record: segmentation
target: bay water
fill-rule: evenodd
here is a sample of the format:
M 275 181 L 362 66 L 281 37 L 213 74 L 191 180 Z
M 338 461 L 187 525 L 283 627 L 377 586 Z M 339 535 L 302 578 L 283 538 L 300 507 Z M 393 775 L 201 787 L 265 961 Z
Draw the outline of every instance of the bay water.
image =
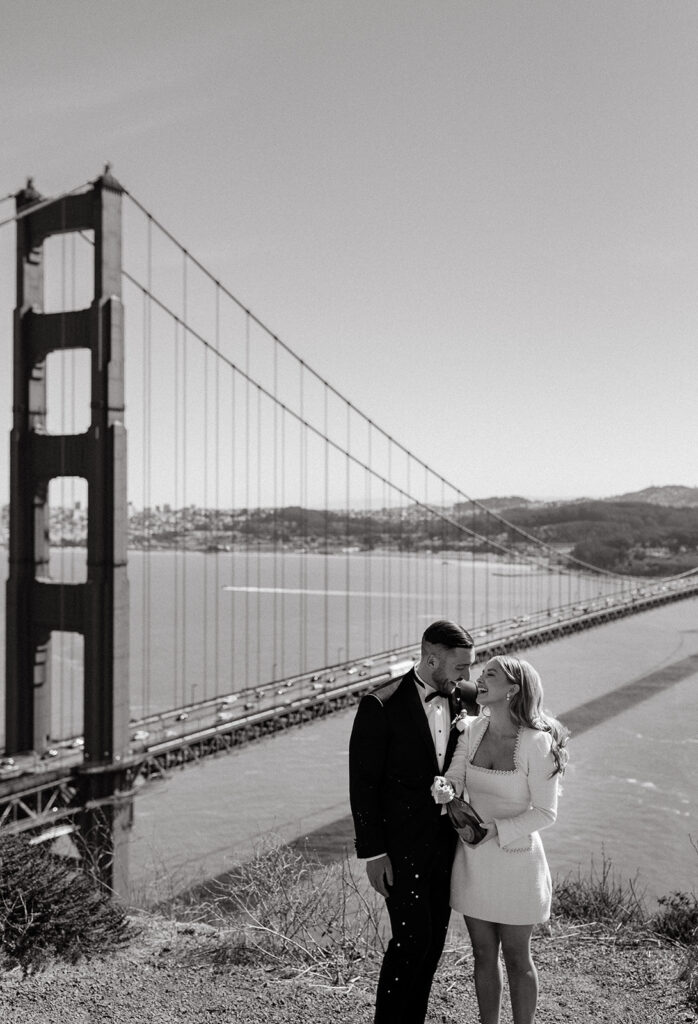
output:
M 345 553 L 327 558 L 310 554 L 160 552 L 130 552 L 132 717 L 244 688 L 255 683 L 350 660 L 401 644 L 416 643 L 427 621 L 446 615 L 479 632 L 486 622 L 535 614 L 542 606 L 595 600 L 596 583 L 502 563 L 419 556 Z M 548 710 L 572 725 L 571 760 L 564 782 L 557 823 L 542 835 L 554 875 L 588 870 L 592 857 L 599 870 L 604 856 L 651 899 L 678 889 L 695 890 L 698 875 L 696 757 L 698 750 L 698 601 L 690 598 L 522 652 L 542 673 Z M 225 870 L 246 857 L 270 834 L 286 840 L 308 835 L 329 851 L 351 841 L 347 786 L 347 748 L 354 711 L 350 710 L 187 768 L 145 785 L 136 797 L 130 868 L 135 889 L 162 884 L 180 889 Z M 80 732 L 80 639 L 61 636 L 53 647 L 54 729 L 57 738 Z M 85 552 L 54 552 L 53 578 L 79 579 Z M 0 634 L 4 627 L 4 586 L 0 591 Z

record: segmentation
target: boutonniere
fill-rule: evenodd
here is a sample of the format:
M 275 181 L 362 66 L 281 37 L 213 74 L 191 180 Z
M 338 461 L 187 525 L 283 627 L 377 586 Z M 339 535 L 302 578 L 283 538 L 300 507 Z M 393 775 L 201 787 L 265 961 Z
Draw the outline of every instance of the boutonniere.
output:
M 462 710 L 452 719 L 451 728 L 461 732 L 465 731 L 468 715 L 466 710 Z

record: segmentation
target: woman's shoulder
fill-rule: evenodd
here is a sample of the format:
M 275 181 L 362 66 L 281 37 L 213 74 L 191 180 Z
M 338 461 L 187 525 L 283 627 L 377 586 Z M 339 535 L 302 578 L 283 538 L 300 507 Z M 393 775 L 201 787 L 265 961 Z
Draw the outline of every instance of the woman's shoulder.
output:
M 519 749 L 523 752 L 545 756 L 550 753 L 552 746 L 552 735 L 547 731 L 526 726 L 522 726 L 519 743 Z
M 480 724 L 483 720 L 483 716 L 472 716 L 460 714 L 452 721 L 452 727 L 456 732 L 458 736 L 458 742 L 461 749 L 464 747 L 468 750 L 472 749 L 473 742 L 477 742 L 476 737 L 480 735 L 479 730 Z
M 472 734 L 474 730 L 482 727 L 482 724 L 487 722 L 487 718 L 482 715 L 472 716 L 465 714 L 459 714 L 455 720 L 454 724 L 459 732 L 468 732 Z

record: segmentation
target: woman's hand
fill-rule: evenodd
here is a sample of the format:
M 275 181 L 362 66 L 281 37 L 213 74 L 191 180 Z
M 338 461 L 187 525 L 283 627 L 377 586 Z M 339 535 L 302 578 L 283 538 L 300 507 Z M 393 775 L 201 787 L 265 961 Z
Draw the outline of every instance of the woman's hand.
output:
M 450 803 L 453 799 L 455 795 L 454 789 L 445 777 L 437 776 L 432 784 L 430 791 L 435 803 L 440 805 Z
M 483 822 L 483 826 L 487 829 L 487 832 L 478 845 L 481 845 L 498 836 L 498 829 L 496 824 L 493 820 L 492 822 Z
M 480 847 L 491 839 L 495 838 L 499 833 L 495 822 L 483 822 L 481 827 L 487 830 L 485 834 L 482 838 L 478 838 L 472 826 L 468 825 L 456 830 L 462 842 L 471 847 Z

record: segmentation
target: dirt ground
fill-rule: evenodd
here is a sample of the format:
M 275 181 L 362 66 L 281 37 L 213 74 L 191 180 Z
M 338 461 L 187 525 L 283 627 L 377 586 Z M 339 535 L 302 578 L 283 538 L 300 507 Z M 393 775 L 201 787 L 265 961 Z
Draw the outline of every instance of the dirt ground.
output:
M 303 978 L 267 961 L 253 966 L 228 965 L 220 955 L 221 933 L 206 925 L 178 923 L 148 916 L 135 919 L 140 933 L 117 953 L 73 966 L 55 963 L 40 973 L 23 979 L 18 969 L 0 976 L 0 1023 L 5 1024 L 176 1024 L 306 1024 L 313 1021 L 370 1024 L 373 1018 L 373 980 L 357 977 L 339 988 L 307 973 Z M 683 950 L 647 939 L 621 941 L 612 933 L 586 927 L 558 925 L 553 934 L 536 936 L 534 954 L 540 975 L 539 1024 L 562 1022 L 577 1024 L 679 1024 L 698 1020 L 685 1001 L 685 989 L 678 979 L 684 957 Z M 472 959 L 466 943 L 460 939 L 445 952 L 433 989 L 428 1021 L 443 1024 L 477 1024 L 478 1018 L 472 978 Z M 512 1020 L 506 1006 L 502 1024 Z

